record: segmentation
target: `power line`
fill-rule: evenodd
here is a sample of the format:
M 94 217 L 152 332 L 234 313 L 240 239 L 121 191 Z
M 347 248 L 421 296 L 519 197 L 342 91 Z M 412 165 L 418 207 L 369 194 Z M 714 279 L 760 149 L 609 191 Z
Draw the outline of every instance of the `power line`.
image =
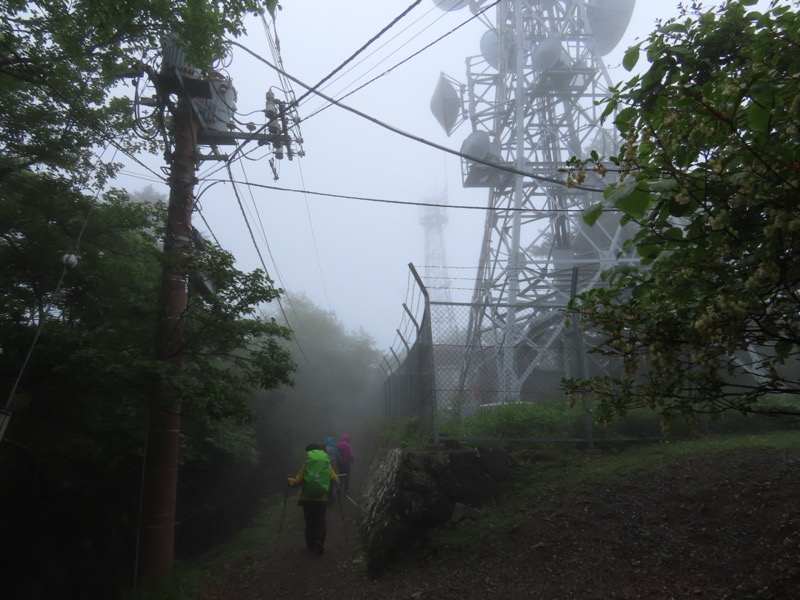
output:
M 395 33 L 393 37 L 386 41 L 379 47 L 374 49 L 369 55 L 362 57 L 360 61 L 352 66 L 333 80 L 325 88 L 330 87 L 333 83 L 342 79 L 345 75 L 350 73 L 360 65 L 364 64 L 368 59 L 374 56 L 381 50 L 385 48 L 392 42 L 396 40 L 403 34 L 408 31 L 435 10 L 440 15 L 434 21 L 427 24 L 418 32 L 413 34 L 410 38 L 375 64 L 367 69 L 363 74 L 357 76 L 354 81 L 345 85 L 342 92 L 353 86 L 358 81 L 364 78 L 366 74 L 376 69 L 379 65 L 398 53 L 398 51 L 435 24 L 438 21 L 446 17 L 446 13 L 433 7 L 429 11 L 419 17 L 400 31 Z M 307 119 L 331 105 L 327 103 L 324 107 L 311 114 Z M 390 71 L 386 71 L 384 74 L 372 79 L 368 84 L 389 72 Z M 349 93 L 339 99 L 340 100 L 350 95 Z M 361 85 L 358 89 L 362 89 L 365 85 Z
M 51 310 L 59 296 L 67 272 L 71 266 L 65 254 L 63 261 L 63 265 L 60 276 L 48 303 L 42 312 L 34 337 L 17 375 L 8 397 L 3 407 L 3 411 L 8 411 L 12 404 L 16 392 L 39 340 L 49 316 Z M 102 190 L 102 186 L 98 186 L 79 231 L 75 241 L 74 252 L 75 256 L 79 255 L 81 241 L 85 232 L 98 198 Z M 108 144 L 97 159 L 98 164 L 108 146 Z M 88 181 L 91 171 L 85 175 L 84 182 Z M 117 149 L 115 145 L 115 151 L 111 161 L 115 158 Z
M 238 47 L 284 76 L 331 103 L 341 108 L 392 132 L 412 140 L 466 160 L 484 165 L 498 170 L 525 177 L 538 181 L 567 187 L 567 180 L 535 174 L 506 164 L 500 164 L 477 157 L 471 156 L 402 130 L 343 103 L 317 90 L 286 72 L 251 50 L 238 42 L 230 41 L 229 43 Z M 572 189 L 602 193 L 605 189 L 573 184 Z
M 266 275 L 269 276 L 269 271 L 264 260 L 263 256 L 257 243 L 251 226 L 247 217 L 242 200 L 233 177 L 229 162 L 227 168 L 231 182 L 233 186 L 234 193 L 241 211 L 251 239 L 260 261 Z M 289 325 L 289 320 L 284 309 L 279 296 L 276 296 L 276 301 L 278 305 L 285 322 Z M 308 358 L 296 337 L 297 336 L 291 335 L 301 353 L 308 363 L 312 362 Z M 274 257 L 270 254 L 274 264 Z
M 333 309 L 332 308 L 326 285 L 321 263 L 319 253 L 313 222 L 308 201 L 308 194 L 304 194 L 304 198 L 311 236 L 315 254 L 316 261 L 325 298 L 329 309 Z M 300 163 L 298 166 L 302 185 L 305 187 L 304 175 Z
M 232 183 L 279 191 L 335 198 L 378 203 L 401 205 L 429 207 L 440 207 L 448 209 L 510 211 L 508 212 L 525 211 L 530 212 L 530 208 L 520 208 L 508 207 L 499 209 L 491 206 L 458 205 L 438 203 L 394 200 L 371 197 L 349 195 L 315 191 L 304 189 L 297 189 L 258 183 L 235 181 L 231 180 Z M 535 211 L 542 213 L 583 213 L 584 209 L 576 208 L 543 208 Z M 618 212 L 618 209 L 608 208 L 606 212 Z
M 412 54 L 390 68 L 339 98 L 340 102 L 393 71 L 451 35 L 498 4 L 501 0 L 497 0 L 493 3 L 485 7 L 471 17 Z M 307 120 L 317 115 L 334 104 L 330 103 L 312 113 L 304 119 Z
M 412 10 L 423 0 L 415 0 L 412 4 L 375 35 L 352 55 L 312 87 L 309 87 L 302 84 L 308 91 L 299 97 L 297 101 L 297 105 L 304 99 L 313 93 L 321 95 L 316 89 L 328 80 L 350 62 L 353 60 L 369 46 L 378 39 Z M 288 79 L 293 79 L 287 75 Z

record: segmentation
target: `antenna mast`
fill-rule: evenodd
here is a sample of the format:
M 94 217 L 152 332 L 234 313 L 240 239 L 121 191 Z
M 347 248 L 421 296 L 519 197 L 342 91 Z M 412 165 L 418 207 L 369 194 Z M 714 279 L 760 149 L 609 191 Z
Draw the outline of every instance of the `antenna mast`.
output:
M 565 310 L 572 295 L 600 284 L 600 272 L 622 260 L 622 242 L 631 232 L 619 226 L 617 216 L 607 215 L 590 228 L 581 221 L 581 211 L 602 200 L 602 194 L 567 187 L 562 169 L 571 156 L 587 156 L 593 148 L 606 157 L 615 150 L 616 138 L 601 126 L 602 107 L 595 103 L 608 95 L 611 82 L 602 58 L 618 44 L 630 19 L 636 0 L 508 0 L 498 3 L 494 25 L 486 18 L 487 29 L 480 41 L 480 55 L 467 58 L 467 83 L 459 91 L 443 73 L 430 104 L 435 116 L 449 135 L 459 122 L 469 120 L 473 129 L 462 144 L 462 185 L 488 189 L 489 200 L 459 389 L 482 389 L 481 403 L 499 403 L 542 400 L 559 395 L 561 378 L 577 374 L 578 352 L 583 353 L 582 333 L 564 325 Z M 443 10 L 458 10 L 469 6 L 475 12 L 489 0 L 433 0 Z M 493 167 L 487 163 L 565 182 L 557 184 Z M 586 187 L 604 188 L 603 180 L 587 176 Z M 592 356 L 594 372 L 613 368 Z

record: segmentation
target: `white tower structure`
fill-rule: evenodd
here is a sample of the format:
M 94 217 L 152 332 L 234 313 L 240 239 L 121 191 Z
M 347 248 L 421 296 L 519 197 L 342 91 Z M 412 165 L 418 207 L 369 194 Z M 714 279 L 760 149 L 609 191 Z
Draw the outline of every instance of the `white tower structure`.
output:
M 457 332 L 457 325 L 451 301 L 450 279 L 447 272 L 447 261 L 444 240 L 444 230 L 448 222 L 446 210 L 442 205 L 447 203 L 447 192 L 445 191 L 429 205 L 421 207 L 421 213 L 419 222 L 424 231 L 425 253 L 425 263 L 423 273 L 423 278 L 427 286 L 431 301 L 438 303 L 436 314 L 440 322 L 435 329 L 435 334 L 454 337 Z
M 600 272 L 622 260 L 622 243 L 629 232 L 620 228 L 618 215 L 606 215 L 591 228 L 580 219 L 583 210 L 602 200 L 602 179 L 588 177 L 580 189 L 566 186 L 566 176 L 561 170 L 571 156 L 585 157 L 593 150 L 607 157 L 615 148 L 615 135 L 601 126 L 602 107 L 595 104 L 607 95 L 611 82 L 602 58 L 617 45 L 629 23 L 635 0 L 503 0 L 496 6 L 493 22 L 488 11 L 481 20 L 488 27 L 479 42 L 480 55 L 467 57 L 467 83 L 459 89 L 443 73 L 430 104 L 434 115 L 450 136 L 457 123 L 467 119 L 473 128 L 461 147 L 463 186 L 488 188 L 488 206 L 461 375 L 460 389 L 479 390 L 481 404 L 539 400 L 557 396 L 563 376 L 582 376 L 611 368 L 584 352 L 584 334 L 567 323 L 565 309 L 571 295 L 600 284 Z M 444 11 L 469 7 L 477 13 L 488 0 L 433 0 Z

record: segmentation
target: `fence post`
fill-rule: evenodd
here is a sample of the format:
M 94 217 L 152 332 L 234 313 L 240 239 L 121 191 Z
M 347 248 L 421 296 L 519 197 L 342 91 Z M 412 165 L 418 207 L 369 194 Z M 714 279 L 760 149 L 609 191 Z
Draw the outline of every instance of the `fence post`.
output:
M 417 344 L 422 344 L 421 350 L 428 350 L 420 353 L 420 375 L 422 376 L 419 388 L 422 393 L 427 387 L 429 391 L 429 406 L 433 439 L 434 443 L 439 443 L 438 419 L 437 412 L 438 408 L 433 349 L 430 302 L 429 294 L 413 264 L 409 263 L 408 265 L 424 297 L 423 321 L 417 339 Z M 427 386 L 424 386 L 427 379 Z
M 588 369 L 586 359 L 580 322 L 580 313 L 574 311 L 571 316 L 572 325 L 575 342 L 576 356 L 579 369 L 579 375 L 583 380 L 588 379 Z M 593 449 L 593 435 L 591 419 L 585 400 L 583 400 L 584 414 L 584 427 L 588 449 Z M 576 265 L 572 270 L 572 282 L 570 296 L 570 302 L 574 299 L 577 293 L 578 269 Z

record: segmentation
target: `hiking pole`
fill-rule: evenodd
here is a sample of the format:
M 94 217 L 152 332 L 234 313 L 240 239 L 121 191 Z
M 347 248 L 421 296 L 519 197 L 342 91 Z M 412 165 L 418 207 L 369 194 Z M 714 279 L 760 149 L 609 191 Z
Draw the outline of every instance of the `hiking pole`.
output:
M 274 553 L 277 553 L 283 524 L 288 497 L 289 491 L 288 484 L 285 491 L 282 511 L 275 546 Z
M 337 495 L 339 496 L 338 501 L 339 506 L 340 510 L 340 514 L 342 519 L 343 528 L 345 539 L 346 541 L 350 541 L 347 534 L 346 524 L 342 506 L 341 499 L 341 492 L 340 487 L 342 486 L 337 485 Z
M 359 506 L 349 495 L 345 494 L 345 496 L 352 504 L 358 508 L 359 508 Z

